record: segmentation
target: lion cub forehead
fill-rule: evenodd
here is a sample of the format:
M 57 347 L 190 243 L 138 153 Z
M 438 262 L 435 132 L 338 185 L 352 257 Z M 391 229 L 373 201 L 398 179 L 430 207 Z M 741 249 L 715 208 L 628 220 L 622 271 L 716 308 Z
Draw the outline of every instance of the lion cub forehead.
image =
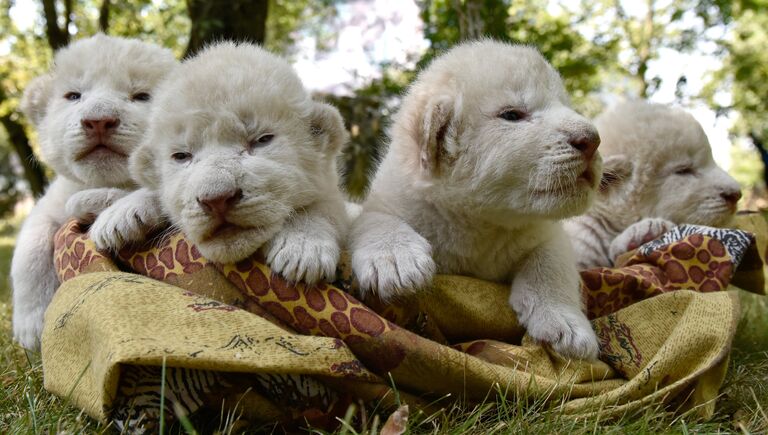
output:
M 693 116 L 681 109 L 662 104 L 651 103 L 644 101 L 628 101 L 620 104 L 606 111 L 597 117 L 594 122 L 601 135 L 601 153 L 605 156 L 624 154 L 634 156 L 638 159 L 654 160 L 660 162 L 668 160 L 692 159 L 703 164 L 712 160 L 710 143 L 702 127 Z
M 309 110 L 310 98 L 298 76 L 285 60 L 255 45 L 224 42 L 212 46 L 204 50 L 197 56 L 183 63 L 172 75 L 172 80 L 167 80 L 159 89 L 156 104 L 166 112 L 198 112 L 202 111 L 231 113 L 242 118 L 262 117 L 266 114 L 277 115 L 293 113 L 303 115 Z
M 559 75 L 539 52 L 533 47 L 509 44 L 491 40 L 481 40 L 460 44 L 436 59 L 420 76 L 413 90 L 429 93 L 439 93 L 452 89 L 461 93 L 466 102 L 505 104 L 525 106 L 533 106 L 546 105 L 552 97 L 566 104 L 569 100 Z
M 170 79 L 164 82 L 158 91 L 153 114 L 153 131 L 167 138 L 175 135 L 174 141 L 192 144 L 208 141 L 241 141 L 245 137 L 267 132 L 276 133 L 289 133 L 295 130 L 310 131 L 298 125 L 308 119 L 311 111 L 311 99 L 297 75 L 286 61 L 273 54 L 254 45 L 224 42 L 210 47 L 177 68 Z
M 97 34 L 91 37 L 77 41 L 57 52 L 54 61 L 54 73 L 59 79 L 59 85 L 79 88 L 92 87 L 101 84 L 118 88 L 142 89 L 147 90 L 157 84 L 176 64 L 175 58 L 170 50 L 137 40 Z

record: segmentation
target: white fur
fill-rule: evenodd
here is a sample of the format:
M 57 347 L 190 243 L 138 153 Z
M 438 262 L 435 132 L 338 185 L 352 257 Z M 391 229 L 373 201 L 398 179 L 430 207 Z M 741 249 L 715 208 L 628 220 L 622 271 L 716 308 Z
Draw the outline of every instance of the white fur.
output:
M 235 262 L 247 257 L 261 248 L 268 263 L 289 280 L 313 283 L 323 278 L 333 279 L 340 253 L 340 242 L 348 221 L 335 167 L 336 155 L 347 137 L 341 117 L 335 108 L 312 100 L 292 68 L 282 59 L 256 46 L 247 44 L 221 43 L 208 48 L 179 67 L 172 81 L 167 81 L 158 93 L 146 141 L 131 158 L 132 174 L 159 198 L 163 211 L 151 207 L 147 213 L 165 214 L 195 244 L 206 258 L 218 262 Z M 223 217 L 207 214 L 201 200 L 239 191 L 236 201 Z M 267 135 L 274 135 L 268 143 L 258 144 L 256 140 Z M 189 159 L 181 162 L 173 157 L 188 152 Z M 116 246 L 127 240 L 104 241 Z
M 578 268 L 610 267 L 617 256 L 642 242 L 659 236 L 673 225 L 687 223 L 714 226 L 725 226 L 736 211 L 735 203 L 726 201 L 723 194 L 738 199 L 741 189 L 736 181 L 714 163 L 707 137 L 699 124 L 692 116 L 680 109 L 641 101 L 624 103 L 603 113 L 595 121 L 602 139 L 601 152 L 604 159 L 604 184 L 594 204 L 586 214 L 567 221 L 565 227 L 571 237 L 578 256 Z
M 630 250 L 635 249 L 641 245 L 656 238 L 675 227 L 674 223 L 666 219 L 660 218 L 644 218 L 630 226 L 611 241 L 608 252 L 611 259 L 614 260 L 620 255 Z
M 93 188 L 79 191 L 68 198 L 65 207 L 65 211 L 66 215 L 76 218 L 80 221 L 85 222 L 91 222 L 104 210 L 121 198 L 129 194 L 130 189 L 103 187 L 105 188 Z
M 141 188 L 126 195 L 100 213 L 89 229 L 89 235 L 99 250 L 117 250 L 123 246 L 142 241 L 155 229 L 162 227 L 165 223 L 163 216 L 158 212 L 161 208 L 157 195 L 152 191 L 146 188 Z
M 37 347 L 43 324 L 43 314 L 58 284 L 53 263 L 53 235 L 69 216 L 89 213 L 74 209 L 79 204 L 92 210 L 97 210 L 132 186 L 129 176 L 127 155 L 136 147 L 146 127 L 149 102 L 131 99 L 138 93 L 150 93 L 175 62 L 171 51 L 138 41 L 112 37 L 100 34 L 71 44 L 57 53 L 52 71 L 34 80 L 26 89 L 21 105 L 22 109 L 38 129 L 42 158 L 57 172 L 57 177 L 30 213 L 19 234 L 11 268 L 14 307 L 13 320 L 14 337 L 22 346 L 32 349 Z M 99 141 L 87 137 L 81 121 L 110 117 L 121 121 L 110 136 L 101 141 L 113 151 L 94 149 Z M 79 191 L 106 186 L 110 193 L 99 198 L 78 197 L 70 207 L 66 207 L 67 199 Z M 74 91 L 80 94 L 80 99 L 68 99 L 64 96 Z
M 510 304 L 533 338 L 550 343 L 560 354 L 582 358 L 596 358 L 598 350 L 597 338 L 581 308 L 579 278 L 569 243 L 557 220 L 585 212 L 595 192 L 600 171 L 599 155 L 588 158 L 568 142 L 585 139 L 596 146 L 599 139 L 591 123 L 571 109 L 559 76 L 535 49 L 489 41 L 462 44 L 434 61 L 412 85 L 393 123 L 390 148 L 381 164 L 360 218 L 354 223 L 351 235 L 352 267 L 363 291 L 373 291 L 386 299 L 408 294 L 428 284 L 434 273 L 463 274 L 511 284 Z M 511 108 L 524 115 L 522 120 L 508 121 L 498 116 Z

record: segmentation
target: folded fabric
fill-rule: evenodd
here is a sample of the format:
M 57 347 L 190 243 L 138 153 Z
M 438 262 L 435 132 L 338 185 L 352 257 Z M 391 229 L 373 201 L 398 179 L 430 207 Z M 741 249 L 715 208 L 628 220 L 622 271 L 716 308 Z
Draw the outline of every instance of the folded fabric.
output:
M 78 223 L 69 221 L 57 234 L 55 260 L 62 283 L 47 312 L 42 347 L 45 388 L 68 399 L 99 420 L 114 419 L 120 427 L 151 429 L 160 421 L 160 395 L 164 397 L 164 418 L 210 409 L 235 408 L 248 420 L 279 421 L 285 426 L 332 427 L 351 403 L 393 405 L 399 400 L 429 411 L 456 400 L 475 402 L 500 398 L 557 402 L 565 413 L 577 416 L 598 413 L 608 416 L 637 411 L 650 404 L 661 403 L 673 410 L 694 409 L 703 417 L 710 417 L 725 372 L 738 314 L 738 297 L 725 291 L 742 254 L 745 262 L 756 263 L 753 238 L 743 231 L 729 230 L 721 234 L 692 233 L 648 252 L 636 252 L 623 268 L 586 271 L 582 276 L 588 309 L 601 344 L 600 362 L 568 361 L 527 337 L 507 305 L 509 287 L 465 277 L 438 275 L 430 289 L 392 306 L 376 300 L 357 301 L 347 273 L 337 283 L 312 286 L 287 283 L 255 257 L 235 264 L 219 265 L 207 261 L 179 234 L 164 237 L 161 241 L 121 252 L 113 259 L 98 252 Z M 738 235 L 741 245 L 721 250 L 723 235 Z M 684 245 L 694 247 L 694 256 L 678 255 Z M 693 271 L 707 264 L 703 279 Z
M 764 263 L 766 248 L 758 249 L 764 242 L 755 240 L 753 233 L 741 230 L 722 229 L 693 225 L 680 225 L 655 240 L 649 242 L 619 257 L 616 268 L 598 268 L 581 272 L 582 280 L 582 290 L 590 318 L 596 318 L 616 311 L 638 301 L 670 291 L 688 289 L 703 292 L 719 291 L 725 289 L 734 277 L 732 283 L 745 290 L 759 294 L 765 294 Z M 741 214 L 735 222 L 739 227 L 746 228 L 763 237 L 768 236 L 768 225 L 760 214 Z M 733 275 L 738 266 L 739 274 Z

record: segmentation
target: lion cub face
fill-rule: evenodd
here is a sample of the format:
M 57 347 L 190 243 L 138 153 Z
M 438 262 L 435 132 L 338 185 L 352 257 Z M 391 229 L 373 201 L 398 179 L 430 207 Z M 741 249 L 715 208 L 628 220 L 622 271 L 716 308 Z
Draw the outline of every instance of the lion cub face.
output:
M 676 223 L 688 223 L 723 227 L 735 213 L 741 194 L 739 184 L 714 162 L 708 140 L 701 126 L 692 116 L 681 110 L 662 105 L 639 101 L 624 103 L 600 115 L 595 121 L 604 139 L 607 180 L 598 202 L 635 214 L 635 218 L 652 217 L 664 218 Z
M 223 43 L 206 50 L 181 66 L 159 92 L 147 139 L 133 160 L 133 172 L 140 181 L 159 192 L 164 211 L 208 259 L 220 262 L 231 262 L 247 257 L 278 232 L 287 218 L 296 210 L 316 202 L 328 188 L 336 188 L 336 176 L 333 164 L 334 157 L 344 138 L 343 122 L 335 108 L 311 100 L 294 71 L 285 61 L 255 46 Z
M 489 41 L 481 41 L 457 47 L 435 61 L 419 78 L 412 88 L 395 125 L 395 135 L 408 136 L 420 144 L 419 164 L 430 182 L 433 194 L 460 207 L 473 209 L 500 223 L 518 218 L 540 217 L 557 219 L 583 212 L 588 206 L 597 188 L 601 166 L 597 148 L 600 140 L 596 130 L 589 121 L 572 110 L 559 75 L 534 48 Z M 493 68 L 487 68 L 489 59 L 493 59 Z
M 21 107 L 38 128 L 42 153 L 45 160 L 57 173 L 90 186 L 121 186 L 129 183 L 128 157 L 137 146 L 145 131 L 155 87 L 177 62 L 170 51 L 148 43 L 98 34 L 71 44 L 56 53 L 53 71 L 32 81 L 25 94 Z

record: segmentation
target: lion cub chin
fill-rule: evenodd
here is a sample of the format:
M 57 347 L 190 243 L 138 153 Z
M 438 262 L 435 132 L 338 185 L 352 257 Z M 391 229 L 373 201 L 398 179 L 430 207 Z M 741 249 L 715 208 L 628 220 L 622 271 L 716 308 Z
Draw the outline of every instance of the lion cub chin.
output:
M 261 249 L 269 266 L 289 280 L 310 283 L 335 277 L 343 230 L 348 224 L 335 166 L 336 155 L 347 137 L 340 114 L 334 107 L 312 100 L 296 74 L 286 61 L 254 45 L 221 43 L 210 47 L 180 66 L 158 91 L 146 139 L 131 157 L 131 172 L 143 188 L 122 199 L 104 212 L 108 218 L 94 224 L 97 238 L 113 249 L 143 236 L 134 222 L 157 221 L 162 213 L 192 241 L 205 257 L 215 262 L 230 263 L 245 259 Z
M 580 283 L 570 245 L 557 220 L 584 212 L 595 194 L 600 173 L 599 136 L 592 124 L 569 108 L 569 101 L 558 74 L 535 49 L 485 40 L 459 45 L 434 61 L 410 88 L 391 130 L 391 145 L 377 173 L 361 216 L 355 221 L 350 238 L 353 270 L 363 291 L 373 291 L 386 300 L 428 286 L 434 273 L 463 274 L 511 284 L 510 304 L 532 338 L 548 343 L 564 356 L 591 359 L 598 357 L 598 340 L 581 308 Z
M 100 210 L 134 186 L 129 176 L 128 156 L 137 147 L 146 127 L 150 102 L 155 87 L 177 62 L 169 50 L 143 42 L 99 34 L 73 43 L 56 53 L 52 70 L 47 74 L 33 80 L 26 88 L 20 107 L 38 130 L 42 157 L 58 175 L 25 221 L 18 236 L 11 267 L 11 279 L 13 290 L 13 338 L 26 348 L 36 348 L 42 331 L 43 314 L 59 284 L 53 262 L 53 240 L 55 232 L 67 219 L 87 210 Z M 100 190 L 97 196 L 85 194 L 91 190 Z

